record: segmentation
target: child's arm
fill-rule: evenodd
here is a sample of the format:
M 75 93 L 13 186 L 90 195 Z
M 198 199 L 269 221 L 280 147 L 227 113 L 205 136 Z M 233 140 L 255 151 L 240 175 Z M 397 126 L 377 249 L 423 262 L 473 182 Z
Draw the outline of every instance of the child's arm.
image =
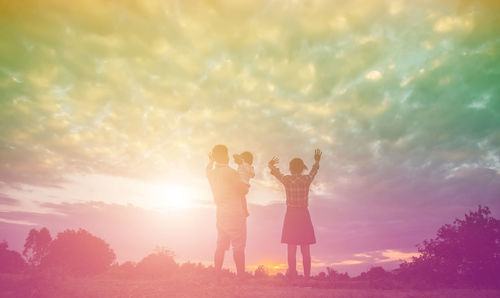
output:
M 319 164 L 322 154 L 322 152 L 318 149 L 316 149 L 315 152 L 314 156 L 315 162 L 309 174 L 310 180 L 312 181 L 317 173 L 319 168 Z
M 270 168 L 271 172 L 271 174 L 277 178 L 278 180 L 282 182 L 284 176 L 276 166 L 276 165 L 279 161 L 279 158 L 275 156 L 268 162 L 268 167 Z

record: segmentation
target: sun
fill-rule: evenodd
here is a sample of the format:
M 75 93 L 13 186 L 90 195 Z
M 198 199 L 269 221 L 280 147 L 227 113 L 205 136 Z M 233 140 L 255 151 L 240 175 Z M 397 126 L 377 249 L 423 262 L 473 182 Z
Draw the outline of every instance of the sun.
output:
M 193 197 L 191 189 L 185 185 L 181 183 L 168 183 L 163 185 L 159 185 L 155 187 L 154 194 L 155 205 L 162 209 L 182 209 L 191 207 L 192 203 L 192 197 Z

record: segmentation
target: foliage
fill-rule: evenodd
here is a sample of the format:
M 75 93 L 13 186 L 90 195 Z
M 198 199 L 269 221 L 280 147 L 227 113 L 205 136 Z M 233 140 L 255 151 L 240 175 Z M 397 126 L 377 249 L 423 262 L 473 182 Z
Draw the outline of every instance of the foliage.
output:
M 330 267 L 327 267 L 326 270 L 327 270 L 326 277 L 328 280 L 333 281 L 342 281 L 349 280 L 350 276 L 346 273 L 340 273 L 338 272 L 334 269 Z
M 394 287 L 394 281 L 393 274 L 387 271 L 383 268 L 379 266 L 374 266 L 376 267 L 372 267 L 366 272 L 361 273 L 359 277 L 360 280 L 365 280 L 369 281 L 369 285 L 371 288 L 384 289 L 390 289 Z
M 115 259 L 114 252 L 105 241 L 97 237 L 82 229 L 76 231 L 68 229 L 57 235 L 56 239 L 51 242 L 47 255 L 42 259 L 41 264 L 43 268 L 57 268 L 65 272 L 77 275 L 83 275 L 94 274 L 106 271 Z
M 8 243 L 5 241 L 0 242 L 0 273 L 17 273 L 21 272 L 25 269 L 26 265 L 25 261 L 22 257 L 17 251 L 9 250 L 8 247 Z
M 50 244 L 52 240 L 51 236 L 47 228 L 45 227 L 39 230 L 31 229 L 28 236 L 25 241 L 23 253 L 29 264 L 33 266 L 38 266 L 41 262 L 48 252 Z
M 321 272 L 311 280 L 314 287 L 363 289 L 370 288 L 384 289 L 418 287 L 448 287 L 453 286 L 476 287 L 498 287 L 500 283 L 500 221 L 492 217 L 489 208 L 479 206 L 477 210 L 467 213 L 464 219 L 457 219 L 451 224 L 446 224 L 438 230 L 436 238 L 424 241 L 418 248 L 421 255 L 401 264 L 399 269 L 389 272 L 380 267 L 373 267 L 353 279 L 346 273 L 340 273 L 328 266 L 326 272 Z M 160 248 L 142 259 L 139 263 L 127 262 L 120 265 L 116 264 L 110 267 L 115 258 L 114 252 L 105 241 L 81 229 L 77 231 L 67 230 L 58 234 L 55 240 L 51 241 L 49 232 L 44 228 L 39 231 L 32 229 L 26 240 L 24 254 L 31 264 L 52 273 L 71 273 L 75 275 L 83 275 L 99 273 L 108 270 L 109 275 L 120 278 L 145 277 L 151 280 L 167 276 L 171 278 L 182 275 L 191 280 L 205 279 L 210 282 L 215 277 L 213 267 L 206 267 L 201 264 L 189 263 L 177 264 L 174 259 L 174 254 L 168 249 Z M 17 272 L 26 265 L 19 253 L 7 249 L 7 243 L 3 241 L 0 245 L 0 262 L 2 272 Z M 254 278 L 264 280 L 270 284 L 280 284 L 288 282 L 281 273 L 271 276 L 262 264 L 254 272 Z M 232 279 L 235 275 L 225 269 L 218 279 Z
M 136 273 L 143 275 L 153 277 L 168 275 L 175 271 L 178 267 L 178 266 L 174 259 L 174 254 L 170 250 L 163 248 L 159 248 L 156 253 L 152 253 L 142 259 L 136 266 Z
M 269 274 L 264 265 L 259 265 L 255 271 L 254 272 L 254 277 L 257 278 L 265 278 L 269 276 Z
M 479 206 L 477 210 L 465 215 L 465 219 L 456 219 L 453 224 L 446 224 L 439 229 L 436 238 L 424 241 L 417 249 L 422 255 L 413 258 L 412 262 L 406 262 L 401 265 L 398 271 L 399 278 L 407 282 L 413 282 L 421 286 L 441 286 L 500 287 L 500 221 L 492 217 L 488 207 Z

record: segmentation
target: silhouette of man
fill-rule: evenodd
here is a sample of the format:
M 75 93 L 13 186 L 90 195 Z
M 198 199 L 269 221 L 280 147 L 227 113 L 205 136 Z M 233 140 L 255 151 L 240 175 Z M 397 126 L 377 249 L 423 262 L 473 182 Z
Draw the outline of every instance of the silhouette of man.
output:
M 228 166 L 229 158 L 227 146 L 216 144 L 209 155 L 209 162 L 206 168 L 206 173 L 212 192 L 216 209 L 217 244 L 214 259 L 214 266 L 217 273 L 220 273 L 223 263 L 225 251 L 228 250 L 231 243 L 233 250 L 233 256 L 237 271 L 238 276 L 243 277 L 245 270 L 245 259 L 246 231 L 246 216 L 242 203 L 242 199 L 248 191 L 248 185 L 243 183 L 237 171 Z

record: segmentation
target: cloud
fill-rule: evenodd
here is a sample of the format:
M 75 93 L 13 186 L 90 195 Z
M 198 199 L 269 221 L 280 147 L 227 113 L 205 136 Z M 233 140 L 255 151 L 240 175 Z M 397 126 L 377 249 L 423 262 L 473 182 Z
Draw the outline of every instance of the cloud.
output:
M 17 205 L 21 202 L 20 201 L 9 197 L 5 195 L 0 193 L 0 205 L 6 205 L 10 206 L 13 205 Z
M 420 254 L 416 252 L 405 252 L 397 250 L 388 249 L 386 250 L 381 250 L 359 253 L 349 256 L 351 258 L 338 261 L 335 261 L 329 264 L 323 264 L 323 267 L 331 267 L 341 272 L 345 271 L 349 272 L 351 276 L 356 275 L 362 272 L 366 272 L 370 267 L 381 266 L 386 270 L 391 270 L 399 267 L 399 265 L 404 261 L 410 261 L 412 257 L 416 257 Z
M 299 154 L 310 152 L 301 148 L 319 146 L 336 157 L 336 164 L 390 161 L 394 154 L 426 161 L 428 157 L 413 151 L 441 153 L 451 147 L 475 151 L 470 157 L 478 162 L 486 150 L 494 150 L 496 116 L 494 102 L 485 102 L 485 109 L 475 112 L 464 108 L 476 101 L 477 96 L 494 96 L 499 91 L 484 78 L 490 77 L 495 66 L 492 56 L 487 54 L 495 45 L 487 34 L 482 37 L 482 43 L 475 47 L 463 46 L 463 41 L 487 26 L 481 20 L 490 18 L 489 12 L 481 5 L 475 13 L 467 7 L 455 15 L 446 15 L 444 5 L 430 5 L 431 16 L 417 28 L 410 27 L 427 12 L 409 4 L 402 6 L 386 1 L 347 4 L 324 2 L 283 5 L 265 1 L 240 6 L 225 2 L 214 4 L 202 2 L 176 4 L 157 1 L 78 5 L 71 7 L 52 0 L 42 7 L 11 3 L 4 5 L 12 24 L 1 31 L 8 35 L 23 36 L 7 43 L 0 57 L 18 57 L 5 63 L 1 71 L 5 97 L 2 103 L 2 162 L 0 173 L 2 180 L 11 183 L 59 185 L 67 174 L 98 173 L 149 179 L 179 166 L 195 167 L 204 157 L 205 148 L 221 141 L 229 143 L 235 148 L 258 150 L 263 157 L 292 147 Z M 429 33 L 425 28 L 454 28 L 463 24 L 475 24 L 464 32 L 460 31 L 442 41 L 441 35 Z M 388 141 L 375 156 L 365 145 L 378 141 Z M 399 140 L 408 140 L 412 135 L 414 141 L 404 146 L 395 146 Z M 420 46 L 420 42 L 434 45 L 432 51 Z M 472 148 L 478 141 L 486 142 L 484 148 Z M 445 164 L 443 160 L 435 159 L 433 165 Z M 412 39 L 406 34 L 410 29 L 416 35 Z M 34 20 L 23 16 L 35 14 Z M 239 139 L 242 131 L 247 138 Z M 365 82 L 364 77 L 376 82 Z

